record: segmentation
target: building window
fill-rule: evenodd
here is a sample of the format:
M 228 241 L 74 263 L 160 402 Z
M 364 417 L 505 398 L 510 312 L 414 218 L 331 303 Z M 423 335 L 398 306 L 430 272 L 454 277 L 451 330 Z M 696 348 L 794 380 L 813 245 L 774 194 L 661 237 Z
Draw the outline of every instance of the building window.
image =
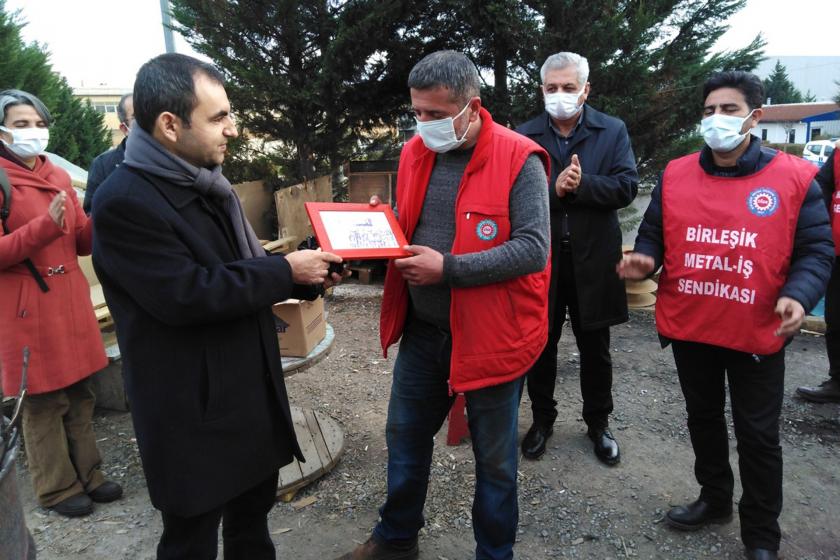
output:
M 117 105 L 112 103 L 106 104 L 94 104 L 93 106 L 95 110 L 101 113 L 116 113 Z
M 768 131 L 766 128 L 762 128 L 761 131 L 761 139 L 762 141 L 766 141 L 768 137 Z
M 791 129 L 789 132 L 788 137 L 788 143 L 795 143 L 796 131 L 795 129 Z

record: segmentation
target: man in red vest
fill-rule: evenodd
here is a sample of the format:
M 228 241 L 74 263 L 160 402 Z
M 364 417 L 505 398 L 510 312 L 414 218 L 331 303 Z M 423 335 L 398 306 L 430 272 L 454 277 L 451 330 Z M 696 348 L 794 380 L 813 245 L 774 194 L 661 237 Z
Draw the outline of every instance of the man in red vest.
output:
M 830 274 L 833 254 L 828 218 L 818 185 L 813 179 L 816 168 L 800 159 L 761 146 L 760 139 L 748 133 L 762 118 L 763 85 L 760 79 L 750 73 L 737 71 L 714 74 L 704 85 L 701 129 L 706 145 L 702 151 L 671 161 L 653 192 L 632 253 L 624 256 L 617 267 L 620 277 L 642 279 L 662 265 L 656 309 L 656 325 L 664 344 L 671 344 L 688 415 L 688 426 L 695 455 L 695 474 L 701 487 L 700 497 L 689 505 L 674 507 L 666 515 L 666 523 L 677 529 L 692 530 L 731 519 L 734 479 L 728 458 L 729 445 L 725 415 L 725 387 L 728 378 L 743 493 L 738 506 L 747 559 L 777 559 L 780 537 L 778 519 L 782 504 L 782 455 L 779 443 L 779 423 L 784 385 L 784 346 L 798 330 L 805 313 L 819 301 Z
M 817 387 L 802 386 L 797 388 L 797 394 L 807 400 L 820 403 L 840 402 L 840 302 L 837 297 L 840 289 L 840 232 L 840 140 L 835 145 L 833 157 L 826 161 L 815 178 L 822 189 L 823 195 L 829 210 L 836 256 L 832 273 L 825 296 L 825 321 L 826 325 L 825 338 L 829 368 L 829 378 Z
M 440 429 L 456 393 L 464 393 L 476 466 L 476 485 L 472 516 L 477 559 L 511 560 L 518 519 L 517 492 L 517 420 L 523 377 L 542 351 L 547 339 L 548 260 L 550 239 L 547 188 L 548 159 L 545 151 L 532 141 L 496 123 L 480 103 L 478 71 L 466 55 L 441 50 L 424 57 L 411 71 L 408 82 L 419 135 L 404 145 L 399 163 L 396 199 L 399 222 L 411 245 L 406 248 L 414 255 L 390 263 L 385 281 L 380 326 L 383 351 L 401 339 L 394 370 L 386 429 L 388 456 L 387 500 L 380 510 L 380 520 L 367 542 L 340 558 L 344 560 L 390 560 L 418 558 L 417 534 L 424 524 L 423 512 L 436 432 Z

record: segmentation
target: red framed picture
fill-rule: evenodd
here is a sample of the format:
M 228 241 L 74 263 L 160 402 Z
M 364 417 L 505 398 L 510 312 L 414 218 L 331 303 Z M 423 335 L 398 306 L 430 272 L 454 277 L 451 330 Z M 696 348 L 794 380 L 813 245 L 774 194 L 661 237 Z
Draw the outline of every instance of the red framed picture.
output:
M 400 258 L 412 255 L 401 248 L 408 243 L 390 206 L 384 203 L 374 206 L 364 203 L 329 203 L 307 202 L 305 207 L 319 245 L 325 251 L 339 255 L 344 259 L 362 260 L 366 259 Z

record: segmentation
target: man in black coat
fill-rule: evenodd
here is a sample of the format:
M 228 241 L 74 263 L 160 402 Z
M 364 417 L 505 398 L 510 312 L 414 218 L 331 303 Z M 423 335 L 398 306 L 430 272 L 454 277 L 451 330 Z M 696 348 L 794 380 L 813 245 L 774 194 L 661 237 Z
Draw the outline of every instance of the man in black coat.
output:
M 126 137 L 115 147 L 97 156 L 92 162 L 89 170 L 83 203 L 83 209 L 86 214 L 90 214 L 94 194 L 103 181 L 123 162 L 125 155 L 125 148 L 128 134 L 134 119 L 132 94 L 128 93 L 122 96 L 117 105 L 117 114 L 120 123 L 119 128 Z
M 621 234 L 617 210 L 629 205 L 637 195 L 638 175 L 628 133 L 622 121 L 604 114 L 585 104 L 590 91 L 588 61 L 577 53 L 561 52 L 548 57 L 541 70 L 546 112 L 518 127 L 517 131 L 539 143 L 551 156 L 552 175 L 549 185 L 552 237 L 552 270 L 549 301 L 550 336 L 545 350 L 528 374 L 527 383 L 533 411 L 533 423 L 522 443 L 522 452 L 526 458 L 537 459 L 544 453 L 557 413 L 554 395 L 557 366 L 557 348 L 567 308 L 580 355 L 580 381 L 583 400 L 583 417 L 597 457 L 610 466 L 620 461 L 619 447 L 608 428 L 608 418 L 613 409 L 609 327 L 627 321 L 628 315 L 624 284 L 615 273 L 613 264 L 621 255 Z
M 840 402 L 840 253 L 840 247 L 835 246 L 835 260 L 825 296 L 824 316 L 825 322 L 825 342 L 829 367 L 828 378 L 818 386 L 799 386 L 796 391 L 799 396 L 809 401 L 821 403 Z M 837 185 L 840 185 L 840 140 L 835 145 L 835 150 L 831 157 L 825 162 L 815 178 L 821 189 L 832 220 L 832 227 L 834 231 L 839 226 L 833 223 L 838 219 L 834 206 L 840 204 L 840 200 L 836 200 Z
M 180 54 L 163 54 L 140 68 L 134 88 L 136 123 L 128 140 L 125 161 L 102 185 L 93 200 L 94 264 L 115 321 L 134 426 L 152 504 L 162 512 L 164 530 L 158 548 L 158 559 L 216 558 L 218 525 L 222 518 L 225 558 L 274 559 L 276 554 L 267 527 L 267 515 L 275 500 L 279 468 L 301 455 L 291 420 L 271 305 L 290 297 L 316 297 L 313 285 L 338 282 L 339 275 L 328 276 L 328 263 L 342 260 L 329 252 L 299 251 L 284 257 L 265 254 L 244 217 L 239 201 L 221 172 L 227 142 L 237 136 L 221 75 L 214 67 Z

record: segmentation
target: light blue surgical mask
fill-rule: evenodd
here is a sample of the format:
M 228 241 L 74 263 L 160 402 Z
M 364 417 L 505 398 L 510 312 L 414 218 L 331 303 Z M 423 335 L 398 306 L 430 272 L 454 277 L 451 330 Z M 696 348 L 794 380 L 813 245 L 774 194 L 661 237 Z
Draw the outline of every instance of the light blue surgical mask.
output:
M 584 87 L 580 91 L 571 93 L 562 92 L 548 93 L 544 94 L 544 103 L 546 111 L 553 117 L 560 120 L 568 119 L 576 115 L 581 109 L 582 105 L 578 103 L 580 97 L 584 91 Z
M 46 128 L 33 127 L 29 128 L 8 128 L 4 126 L 0 126 L 0 130 L 8 133 L 13 138 L 11 143 L 4 141 L 8 149 L 17 156 L 22 159 L 27 160 L 42 154 L 46 149 L 49 142 L 49 130 Z
M 733 150 L 741 144 L 749 132 L 741 133 L 744 123 L 752 116 L 753 110 L 746 117 L 742 117 L 719 114 L 713 114 L 701 120 L 701 132 L 707 145 L 714 151 L 726 153 Z
M 462 137 L 458 139 L 454 126 L 454 120 L 461 116 L 469 106 L 469 102 L 455 117 L 448 117 L 436 120 L 423 122 L 416 120 L 417 130 L 427 148 L 438 153 L 443 153 L 458 148 L 465 142 L 471 123 L 469 123 Z

